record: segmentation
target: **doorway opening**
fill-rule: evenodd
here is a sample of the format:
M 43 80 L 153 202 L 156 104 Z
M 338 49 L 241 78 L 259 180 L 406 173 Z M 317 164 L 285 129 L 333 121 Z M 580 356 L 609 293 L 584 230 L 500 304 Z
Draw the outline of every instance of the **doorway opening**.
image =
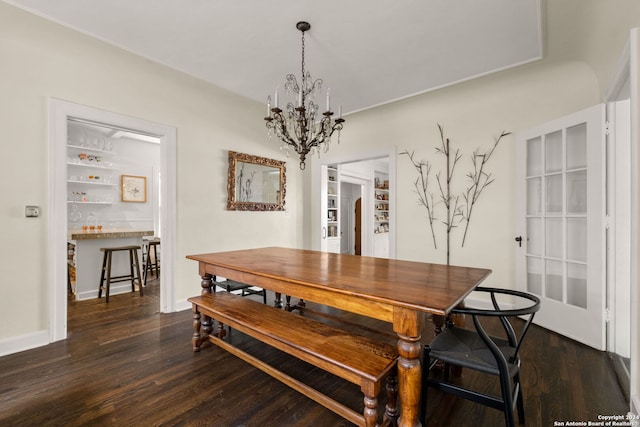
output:
M 340 241 L 341 253 L 345 254 L 362 255 L 362 196 L 365 185 L 350 182 L 347 178 L 341 182 L 341 188 L 340 195 L 341 199 L 340 203 L 341 209 L 340 213 L 341 219 L 340 223 L 342 228 Z
M 322 251 L 349 253 L 355 253 L 356 231 L 355 203 L 360 197 L 360 255 L 395 259 L 396 253 L 396 148 L 389 148 L 364 154 L 328 156 L 312 164 L 312 175 L 317 178 L 313 181 L 311 193 L 311 248 Z M 346 184 L 357 186 L 360 190 L 355 190 Z M 352 191 L 360 196 L 353 196 Z M 347 198 L 343 193 L 343 185 Z M 338 195 L 336 188 L 340 189 Z
M 115 199 L 114 194 L 108 195 L 111 184 L 105 185 L 92 182 L 98 180 L 96 171 L 92 175 L 94 180 L 88 184 L 79 178 L 83 172 L 70 172 L 72 168 L 68 150 L 69 146 L 74 144 L 70 142 L 70 123 L 79 123 L 99 125 L 114 132 L 120 132 L 131 138 L 151 137 L 159 142 L 159 166 L 150 172 L 149 180 L 154 179 L 157 184 L 152 189 L 156 189 L 158 208 L 153 210 L 150 227 L 158 234 L 162 236 L 163 265 L 160 274 L 160 312 L 170 312 L 175 310 L 174 264 L 175 242 L 175 209 L 176 193 L 175 172 L 176 132 L 175 128 L 127 116 L 51 98 L 49 105 L 50 109 L 49 133 L 50 149 L 50 187 L 48 205 L 49 209 L 49 277 L 51 277 L 49 297 L 49 341 L 53 342 L 67 338 L 68 269 L 68 226 L 71 201 L 69 194 L 71 181 L 81 181 L 77 185 L 87 185 L 94 190 L 100 188 L 101 191 L 95 191 L 93 206 L 98 207 L 108 204 L 106 197 L 112 197 L 111 204 L 121 203 Z M 97 151 L 92 155 L 94 161 L 98 161 Z M 113 187 L 118 188 L 120 175 Z M 99 277 L 96 270 L 96 290 Z M 88 147 L 99 151 L 101 147 Z M 111 172 L 111 180 L 117 180 Z M 162 187 L 158 184 L 162 176 Z M 98 139 L 97 145 L 104 143 Z M 86 196 L 88 201 L 88 189 Z

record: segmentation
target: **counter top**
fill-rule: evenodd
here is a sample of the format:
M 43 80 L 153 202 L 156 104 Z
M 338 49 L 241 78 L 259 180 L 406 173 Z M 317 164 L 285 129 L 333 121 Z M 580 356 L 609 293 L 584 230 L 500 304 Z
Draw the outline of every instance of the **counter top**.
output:
M 111 229 L 106 231 L 96 232 L 84 232 L 81 230 L 70 230 L 68 234 L 68 240 L 89 240 L 104 239 L 127 238 L 131 237 L 154 236 L 154 230 L 141 230 L 119 229 Z

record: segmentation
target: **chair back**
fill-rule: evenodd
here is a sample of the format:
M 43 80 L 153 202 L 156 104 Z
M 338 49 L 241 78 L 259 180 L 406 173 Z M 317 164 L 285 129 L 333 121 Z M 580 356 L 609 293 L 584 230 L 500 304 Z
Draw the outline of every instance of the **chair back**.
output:
M 519 421 L 524 424 L 524 412 L 523 395 L 520 380 L 520 365 L 519 350 L 536 313 L 540 308 L 540 300 L 537 296 L 521 291 L 487 287 L 477 287 L 475 291 L 489 294 L 491 306 L 487 308 L 457 307 L 450 313 L 471 315 L 476 331 L 448 325 L 448 329 L 435 337 L 431 344 L 425 345 L 422 365 L 435 366 L 437 359 L 444 363 L 444 380 L 429 377 L 429 370 L 422 371 L 423 391 L 421 395 L 420 418 L 424 425 L 426 414 L 426 390 L 430 387 L 503 411 L 507 427 L 515 426 L 514 407 L 517 407 Z M 458 366 L 498 376 L 500 380 L 500 396 L 471 388 L 464 384 L 449 380 L 449 366 Z M 488 335 L 480 321 L 482 317 L 498 317 L 507 338 Z M 509 317 L 525 317 L 525 324 L 519 337 L 509 321 Z M 510 297 L 515 303 L 514 308 L 503 308 L 498 300 L 500 295 Z

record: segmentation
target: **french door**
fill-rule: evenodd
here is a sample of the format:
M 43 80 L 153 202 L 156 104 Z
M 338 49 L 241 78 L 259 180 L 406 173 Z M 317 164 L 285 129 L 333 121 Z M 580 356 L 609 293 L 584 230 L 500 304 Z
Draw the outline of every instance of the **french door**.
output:
M 518 200 L 516 272 L 517 288 L 536 294 L 542 299 L 542 308 L 535 318 L 537 324 L 600 350 L 604 350 L 606 343 L 604 308 L 606 283 L 605 272 L 605 180 L 606 150 L 604 129 L 605 117 L 605 105 L 598 105 L 523 132 L 517 136 L 517 188 Z

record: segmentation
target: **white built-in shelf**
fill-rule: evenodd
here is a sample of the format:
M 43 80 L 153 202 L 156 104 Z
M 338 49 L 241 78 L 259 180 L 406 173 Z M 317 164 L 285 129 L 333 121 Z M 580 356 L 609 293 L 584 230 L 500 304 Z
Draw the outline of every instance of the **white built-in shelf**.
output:
M 82 184 L 98 186 L 113 186 L 118 185 L 114 183 L 110 183 L 100 182 L 96 180 L 92 181 L 69 180 L 68 181 L 67 179 L 67 183 L 74 184 Z
M 69 204 L 82 205 L 111 205 L 115 203 L 113 202 L 96 202 L 88 201 L 84 202 L 80 201 L 69 201 L 68 199 L 67 203 Z
M 96 169 L 107 170 L 113 170 L 113 168 L 112 167 L 108 167 L 90 164 L 85 164 L 77 163 L 67 162 L 67 165 L 72 166 L 73 166 Z
M 85 152 L 97 154 L 108 155 L 117 155 L 117 153 L 113 151 L 104 150 L 100 149 L 87 147 L 79 146 L 69 144 L 66 146 L 70 149 L 76 150 L 81 152 Z

